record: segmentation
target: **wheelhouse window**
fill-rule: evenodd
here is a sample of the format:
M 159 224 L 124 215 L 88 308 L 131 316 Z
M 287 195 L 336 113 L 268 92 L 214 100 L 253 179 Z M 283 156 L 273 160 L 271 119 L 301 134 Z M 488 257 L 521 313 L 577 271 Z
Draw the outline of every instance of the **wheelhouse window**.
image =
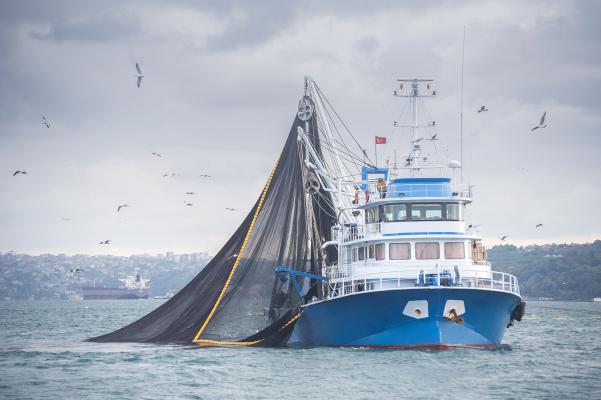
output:
M 445 259 L 465 259 L 465 247 L 463 242 L 444 242 L 444 251 Z
M 375 223 L 379 222 L 378 209 L 378 207 L 367 208 L 365 213 L 366 217 L 366 223 Z
M 381 206 L 382 221 L 386 222 L 407 221 L 407 208 L 406 204 L 390 204 Z
M 358 250 L 358 260 L 361 261 L 365 260 L 365 247 L 359 247 Z
M 443 215 L 442 211 L 443 209 L 442 204 L 411 204 L 411 219 L 415 221 L 426 221 L 443 220 Z
M 375 256 L 376 260 L 385 260 L 385 245 L 384 243 L 380 243 L 375 245 Z
M 415 242 L 415 249 L 416 259 L 440 259 L 440 247 L 438 242 Z
M 463 208 L 461 204 L 455 203 L 447 203 L 446 206 L 446 218 L 447 220 L 458 221 L 463 220 Z
M 409 260 L 411 257 L 411 250 L 410 243 L 390 243 L 389 248 L 389 259 L 394 260 Z

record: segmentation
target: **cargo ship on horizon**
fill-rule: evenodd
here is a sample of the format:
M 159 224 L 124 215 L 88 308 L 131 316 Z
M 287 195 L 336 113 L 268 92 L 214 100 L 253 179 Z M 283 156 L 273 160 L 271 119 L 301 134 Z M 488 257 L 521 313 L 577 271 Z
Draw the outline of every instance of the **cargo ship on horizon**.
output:
M 119 279 L 124 283 L 124 287 L 118 288 L 97 287 L 96 285 L 84 287 L 82 289 L 82 296 L 83 300 L 105 300 L 128 299 L 149 299 L 150 284 L 150 280 L 142 277 L 136 269 L 135 274 L 127 275 L 125 279 Z

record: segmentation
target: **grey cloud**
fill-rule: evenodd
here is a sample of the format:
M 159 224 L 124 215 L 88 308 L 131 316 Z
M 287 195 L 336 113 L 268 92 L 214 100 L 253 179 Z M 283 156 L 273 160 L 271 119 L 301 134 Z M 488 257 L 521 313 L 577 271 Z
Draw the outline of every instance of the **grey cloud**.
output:
M 132 36 L 138 33 L 140 29 L 140 23 L 138 19 L 135 15 L 116 15 L 104 14 L 99 16 L 78 20 L 63 20 L 53 21 L 50 26 L 49 31 L 45 33 L 35 32 L 29 33 L 33 38 L 44 40 L 67 41 L 69 40 L 99 42 L 108 42 L 120 38 Z

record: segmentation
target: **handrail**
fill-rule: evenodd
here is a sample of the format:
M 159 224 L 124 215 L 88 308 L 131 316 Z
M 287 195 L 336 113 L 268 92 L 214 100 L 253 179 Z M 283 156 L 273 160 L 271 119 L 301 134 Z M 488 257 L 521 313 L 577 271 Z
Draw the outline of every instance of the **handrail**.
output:
M 465 287 L 483 289 L 493 289 L 513 293 L 520 296 L 518 280 L 515 276 L 507 273 L 495 271 L 461 270 L 458 276 L 455 271 L 450 271 L 437 268 L 435 272 L 430 272 L 426 269 L 389 271 L 385 273 L 371 273 L 350 275 L 350 268 L 336 268 L 330 267 L 326 270 L 326 274 L 330 280 L 329 285 L 329 297 L 333 297 L 368 291 L 413 287 L 418 286 L 457 287 Z M 406 277 L 412 274 L 415 278 Z

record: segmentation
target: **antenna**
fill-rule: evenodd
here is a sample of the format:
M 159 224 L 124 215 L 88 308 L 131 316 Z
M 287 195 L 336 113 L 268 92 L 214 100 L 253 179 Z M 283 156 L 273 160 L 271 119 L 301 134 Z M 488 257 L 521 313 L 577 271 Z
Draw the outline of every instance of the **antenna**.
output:
M 460 153 L 461 171 L 460 180 L 463 185 L 463 171 L 464 167 L 463 160 L 463 107 L 464 85 L 464 65 L 465 45 L 466 27 L 464 24 L 463 31 L 462 53 L 461 76 L 461 85 L 460 108 Z

